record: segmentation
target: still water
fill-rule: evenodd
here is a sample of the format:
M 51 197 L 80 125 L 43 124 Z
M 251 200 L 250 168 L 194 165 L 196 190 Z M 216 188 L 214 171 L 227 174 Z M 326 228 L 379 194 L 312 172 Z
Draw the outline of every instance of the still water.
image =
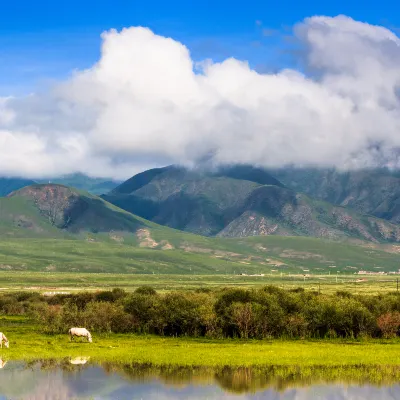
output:
M 359 400 L 387 400 L 400 399 L 400 387 L 398 379 L 399 368 L 377 372 L 372 369 L 355 368 L 351 370 L 310 369 L 302 371 L 293 367 L 259 369 L 255 371 L 248 368 L 223 368 L 216 370 L 201 368 L 155 367 L 144 365 L 130 365 L 96 364 L 85 358 L 81 357 L 76 359 L 59 361 L 38 361 L 27 364 L 22 362 L 7 362 L 3 360 L 0 364 L 0 400 L 28 399 L 33 400 L 110 399 L 114 400 L 155 399 L 165 400 L 174 399 L 263 399 L 272 400 L 285 399 L 298 400 L 319 399 L 340 400 L 344 399 Z M 374 383 L 368 381 L 369 375 Z

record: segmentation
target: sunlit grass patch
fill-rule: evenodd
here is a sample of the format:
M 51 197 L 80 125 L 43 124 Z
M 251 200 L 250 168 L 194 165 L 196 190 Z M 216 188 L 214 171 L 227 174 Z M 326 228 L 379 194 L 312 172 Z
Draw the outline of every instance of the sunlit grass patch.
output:
M 103 335 L 93 334 L 93 343 L 81 342 L 70 342 L 67 334 L 63 335 L 46 335 L 39 333 L 39 328 L 27 321 L 23 324 L 17 322 L 17 318 L 0 319 L 0 330 L 6 334 L 10 341 L 10 348 L 0 350 L 0 357 L 9 360 L 58 359 L 72 357 L 88 357 L 97 362 L 147 363 L 157 366 L 165 365 L 198 366 L 220 367 L 225 366 L 269 366 L 273 365 L 290 366 L 348 366 L 363 365 L 400 366 L 400 340 L 385 341 L 381 340 L 357 341 L 335 340 L 242 340 L 228 339 L 214 340 L 208 339 L 170 338 L 129 334 L 115 334 Z

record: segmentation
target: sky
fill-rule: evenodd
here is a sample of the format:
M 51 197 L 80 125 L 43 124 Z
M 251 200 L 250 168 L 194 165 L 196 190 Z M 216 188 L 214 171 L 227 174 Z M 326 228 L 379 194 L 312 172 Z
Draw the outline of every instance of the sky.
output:
M 360 6 L 360 0 L 317 1 L 267 1 L 251 0 L 244 2 L 222 0 L 195 2 L 191 1 L 73 0 L 56 2 L 48 0 L 19 0 L 11 1 L 5 0 L 1 6 L 0 23 L 0 95 L 23 94 L 49 83 L 56 79 L 65 78 L 75 69 L 87 68 L 97 61 L 100 54 L 101 36 L 102 31 L 133 26 L 148 27 L 158 34 L 176 39 L 189 47 L 194 59 L 201 60 L 208 57 L 218 61 L 231 57 L 249 61 L 254 67 L 262 71 L 275 70 L 292 62 L 283 49 L 289 47 L 284 39 L 290 34 L 293 25 L 310 16 L 319 15 L 335 16 L 341 14 L 350 16 L 357 20 L 400 30 L 400 6 L 394 1 L 367 2 Z
M 370 2 L 344 1 L 263 2 L 250 0 L 246 2 L 218 1 L 188 2 L 106 0 L 35 1 L 16 0 L 2 4 L 0 16 L 0 175 L 42 177 L 77 172 L 98 176 L 125 178 L 147 168 L 173 163 L 192 166 L 205 161 L 213 165 L 238 162 L 277 167 L 289 164 L 344 168 L 359 168 L 381 166 L 399 168 L 400 86 L 400 6 L 393 1 Z

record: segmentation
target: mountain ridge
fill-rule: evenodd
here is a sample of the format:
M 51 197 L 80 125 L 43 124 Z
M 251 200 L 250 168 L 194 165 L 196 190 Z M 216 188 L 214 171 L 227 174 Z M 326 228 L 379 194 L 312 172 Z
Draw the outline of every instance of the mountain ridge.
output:
M 80 173 L 76 173 L 57 177 L 42 179 L 29 179 L 14 177 L 0 177 L 0 197 L 6 196 L 12 192 L 21 188 L 35 184 L 45 184 L 52 183 L 59 184 L 77 188 L 75 189 L 85 190 L 93 194 L 99 195 L 108 192 L 117 186 L 122 182 L 105 178 L 92 178 Z
M 344 206 L 364 214 L 369 214 L 379 218 L 385 219 L 393 223 L 400 224 L 400 173 L 395 171 L 390 171 L 386 169 L 373 169 L 349 171 L 340 171 L 333 169 L 301 168 L 290 167 L 271 170 L 268 171 L 279 179 L 288 187 L 294 190 L 304 193 L 317 199 L 327 201 L 333 204 Z
M 355 238 L 340 238 L 336 241 L 296 236 L 261 236 L 230 238 L 221 237 L 210 238 L 172 229 L 138 217 L 118 208 L 94 195 L 61 185 L 51 184 L 35 184 L 14 192 L 7 197 L 0 198 L 0 269 L 11 270 L 113 272 L 157 274 L 168 273 L 236 274 L 240 272 L 254 273 L 279 271 L 302 274 L 304 269 L 328 273 L 333 265 L 348 273 L 354 273 L 353 268 L 372 270 L 384 268 L 385 272 L 395 269 L 398 260 L 399 246 L 362 241 Z M 259 185 L 262 190 L 278 190 L 283 188 Z M 265 197 L 252 199 L 256 209 Z M 284 188 L 289 193 L 293 192 Z
M 400 241 L 400 227 L 372 216 L 360 214 L 350 209 L 311 198 L 304 194 L 296 192 L 279 179 L 274 178 L 271 173 L 266 170 L 249 166 L 225 166 L 216 171 L 190 170 L 172 166 L 146 171 L 131 178 L 102 198 L 130 212 L 151 220 L 159 224 L 201 235 L 237 237 L 260 235 L 293 235 L 322 237 L 334 239 L 355 237 L 364 240 L 379 242 L 383 241 L 396 242 Z

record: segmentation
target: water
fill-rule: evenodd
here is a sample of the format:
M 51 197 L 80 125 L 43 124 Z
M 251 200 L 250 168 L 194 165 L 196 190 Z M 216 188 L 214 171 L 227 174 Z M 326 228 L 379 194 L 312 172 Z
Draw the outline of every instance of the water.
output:
M 230 399 L 305 400 L 313 399 L 342 400 L 346 399 L 357 400 L 387 400 L 400 399 L 400 387 L 398 378 L 399 368 L 394 367 L 388 370 L 358 368 L 332 369 L 311 369 L 303 370 L 292 367 L 259 369 L 255 371 L 248 368 L 222 368 L 218 370 L 203 368 L 155 367 L 143 365 L 96 364 L 82 357 L 73 360 L 53 361 L 39 361 L 27 364 L 22 362 L 0 362 L 0 400 L 10 399 L 49 400 L 93 399 L 98 400 L 108 399 L 117 400 L 155 399 L 159 400 L 202 399 Z M 368 382 L 368 376 L 376 383 Z

